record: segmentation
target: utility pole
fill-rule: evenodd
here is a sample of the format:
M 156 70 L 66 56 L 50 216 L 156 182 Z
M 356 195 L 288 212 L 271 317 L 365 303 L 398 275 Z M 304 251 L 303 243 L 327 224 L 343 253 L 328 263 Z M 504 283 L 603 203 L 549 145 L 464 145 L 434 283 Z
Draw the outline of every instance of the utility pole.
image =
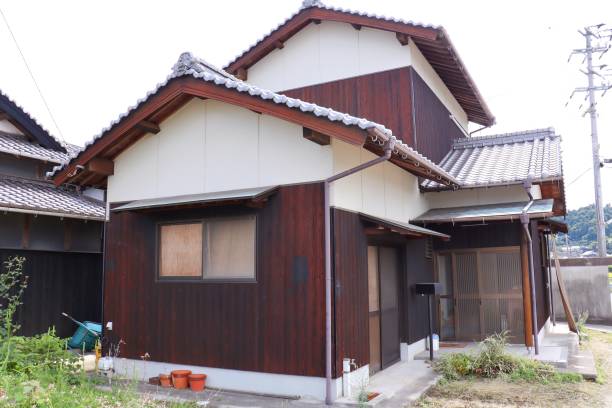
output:
M 574 50 L 570 56 L 576 54 L 580 54 L 584 55 L 587 71 L 580 70 L 588 77 L 588 86 L 585 88 L 581 87 L 574 90 L 573 95 L 578 92 L 585 92 L 588 100 L 588 109 L 584 112 L 583 116 L 589 113 L 591 125 L 592 153 L 594 180 L 597 243 L 597 248 L 598 256 L 603 257 L 607 256 L 604 211 L 602 200 L 601 169 L 603 165 L 599 155 L 599 143 L 597 125 L 596 92 L 601 91 L 603 96 L 607 90 L 612 89 L 612 84 L 607 80 L 606 75 L 602 73 L 607 66 L 605 65 L 593 66 L 593 54 L 599 54 L 600 59 L 611 48 L 612 30 L 606 28 L 603 24 L 593 26 L 585 27 L 583 31 L 578 32 L 585 37 L 586 43 L 586 48 Z M 595 84 L 595 77 L 597 76 L 599 84 Z

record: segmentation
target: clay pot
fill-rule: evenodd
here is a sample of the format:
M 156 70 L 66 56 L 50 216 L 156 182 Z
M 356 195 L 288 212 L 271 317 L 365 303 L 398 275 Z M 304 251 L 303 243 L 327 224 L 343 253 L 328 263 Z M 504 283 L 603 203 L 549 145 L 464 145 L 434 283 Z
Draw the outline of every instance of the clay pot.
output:
M 203 374 L 191 374 L 188 376 L 189 380 L 189 385 L 192 391 L 196 392 L 200 392 L 204 390 L 206 381 L 207 375 Z
M 172 387 L 172 383 L 171 376 L 167 374 L 159 374 L 159 384 L 163 387 L 167 388 Z
M 188 386 L 188 377 L 191 373 L 191 371 L 189 370 L 175 370 L 171 372 L 172 378 L 172 382 L 174 386 L 174 388 L 179 389 L 186 389 Z

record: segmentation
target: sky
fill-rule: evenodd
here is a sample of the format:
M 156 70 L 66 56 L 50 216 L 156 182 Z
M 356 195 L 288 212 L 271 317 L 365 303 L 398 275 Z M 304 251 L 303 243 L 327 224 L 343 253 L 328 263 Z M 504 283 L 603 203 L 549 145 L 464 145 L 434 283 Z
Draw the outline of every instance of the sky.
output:
M 57 0 L 51 1 L 0 0 L 0 5 L 57 123 L 56 127 L 34 85 L 4 22 L 0 20 L 0 88 L 33 115 L 53 134 L 68 142 L 83 145 L 165 78 L 181 52 L 188 51 L 218 66 L 223 66 L 299 9 L 302 0 L 235 0 L 230 3 L 215 1 L 123 1 L 107 0 L 98 2 Z M 568 64 L 568 57 L 572 49 L 584 47 L 584 39 L 577 30 L 588 25 L 612 22 L 612 1 L 554 1 L 540 0 L 488 1 L 324 0 L 325 4 L 430 24 L 444 26 L 472 77 L 497 120 L 498 124 L 477 134 L 481 135 L 553 127 L 562 136 L 563 160 L 568 208 L 574 209 L 594 202 L 589 115 L 583 117 L 582 96 L 576 95 L 567 107 L 568 98 L 575 87 L 586 86 L 586 76 L 579 72 L 582 57 L 575 57 Z M 601 156 L 612 158 L 612 91 L 598 102 Z M 604 203 L 612 203 L 612 165 L 602 170 Z M 612 51 L 601 60 L 612 66 Z

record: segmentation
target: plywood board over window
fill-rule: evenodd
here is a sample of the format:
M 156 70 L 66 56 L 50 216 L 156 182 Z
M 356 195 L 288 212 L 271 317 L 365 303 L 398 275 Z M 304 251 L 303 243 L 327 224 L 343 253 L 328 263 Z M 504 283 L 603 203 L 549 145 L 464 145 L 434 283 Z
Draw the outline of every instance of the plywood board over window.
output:
M 202 277 L 202 252 L 203 226 L 202 222 L 189 223 L 162 225 L 160 226 L 159 253 L 159 276 L 163 278 L 173 277 L 182 278 L 197 278 Z
M 178 279 L 208 281 L 255 281 L 256 273 L 256 215 L 251 215 L 241 216 L 212 218 L 160 224 L 157 253 L 158 259 L 158 276 L 160 280 L 170 279 Z

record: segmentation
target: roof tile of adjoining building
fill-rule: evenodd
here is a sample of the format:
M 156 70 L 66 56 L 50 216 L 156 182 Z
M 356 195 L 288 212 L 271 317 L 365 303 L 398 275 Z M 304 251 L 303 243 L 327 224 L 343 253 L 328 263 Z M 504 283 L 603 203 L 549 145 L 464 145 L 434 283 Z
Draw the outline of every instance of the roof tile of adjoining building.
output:
M 66 153 L 51 149 L 42 146 L 37 143 L 30 141 L 25 135 L 14 134 L 0 131 L 0 152 L 45 161 L 62 164 L 68 161 L 70 157 L 70 154 L 76 153 L 80 151 L 80 147 L 70 144 L 64 143 L 64 147 L 69 151 Z
M 14 177 L 0 176 L 0 208 L 19 211 L 24 210 L 72 218 L 86 218 L 100 220 L 105 219 L 105 208 L 104 203 L 82 195 L 76 192 L 57 187 L 49 182 L 35 181 Z
M 561 156 L 561 137 L 555 134 L 554 129 L 548 128 L 512 133 L 479 137 L 462 138 L 455 141 L 451 150 L 439 164 L 444 170 L 460 181 L 462 187 L 475 187 L 514 184 L 520 183 L 529 179 L 534 182 L 538 182 L 562 179 L 563 175 Z M 437 183 L 430 181 L 426 181 L 421 185 L 426 189 L 437 189 L 443 187 Z
M 107 127 L 85 144 L 84 151 L 95 143 L 131 113 L 137 109 L 173 79 L 180 77 L 189 76 L 222 87 L 230 89 L 279 104 L 292 109 L 297 109 L 334 122 L 341 122 L 347 126 L 356 126 L 364 130 L 376 130 L 386 138 L 395 140 L 395 146 L 394 153 L 403 159 L 413 161 L 426 169 L 439 180 L 443 179 L 454 185 L 458 185 L 455 178 L 451 176 L 430 160 L 396 138 L 391 130 L 380 124 L 364 118 L 360 118 L 325 107 L 293 98 L 254 86 L 238 79 L 225 71 L 215 67 L 202 60 L 195 57 L 190 53 L 183 53 L 173 68 L 172 72 L 164 82 L 159 84 L 154 90 L 147 93 L 146 97 L 141 99 L 134 105 L 130 107 Z M 54 167 L 55 168 L 46 174 L 51 178 L 70 163 L 65 163 Z M 370 134 L 373 141 L 382 145 L 384 141 L 380 136 Z M 80 152 L 71 154 L 71 160 L 77 158 Z
M 5 93 L 0 88 L 0 110 L 5 111 L 15 120 L 16 120 L 29 131 L 31 136 L 38 140 L 41 143 L 58 150 L 64 150 L 69 153 L 74 149 L 74 145 L 71 145 L 57 138 L 53 135 L 42 125 L 32 115 Z

